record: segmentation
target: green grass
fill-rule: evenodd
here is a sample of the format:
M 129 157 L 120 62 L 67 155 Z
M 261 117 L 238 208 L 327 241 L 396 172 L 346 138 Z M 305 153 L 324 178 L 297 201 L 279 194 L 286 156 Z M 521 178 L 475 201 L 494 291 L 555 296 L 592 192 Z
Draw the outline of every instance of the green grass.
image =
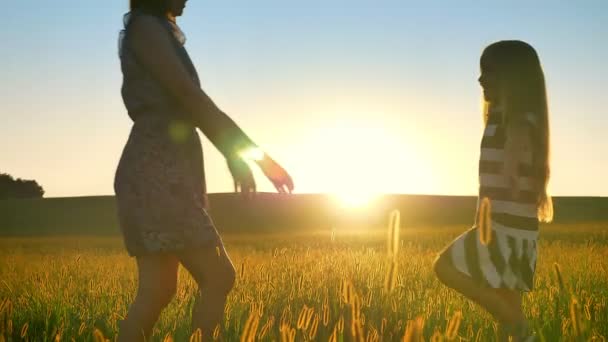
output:
M 432 274 L 431 265 L 435 254 L 467 227 L 402 227 L 398 261 L 397 288 L 391 293 L 385 293 L 384 284 L 389 262 L 386 252 L 386 231 L 347 230 L 337 229 L 333 240 L 330 231 L 254 234 L 230 234 L 223 237 L 238 272 L 238 283 L 229 296 L 223 335 L 228 341 L 238 340 L 251 311 L 259 313 L 258 338 L 267 322 L 275 320 L 261 340 L 280 340 L 280 323 L 282 318 L 295 331 L 298 342 L 311 334 L 312 323 L 305 328 L 298 328 L 298 319 L 304 306 L 311 308 L 311 323 L 319 316 L 319 324 L 314 340 L 327 341 L 342 317 L 346 323 L 342 334 L 349 335 L 349 320 L 353 298 L 345 299 L 341 291 L 345 284 L 352 283 L 353 292 L 360 301 L 363 332 L 372 340 L 374 336 L 389 341 L 401 339 L 409 322 L 420 316 L 425 340 L 445 335 L 448 321 L 460 310 L 463 318 L 457 328 L 457 335 L 468 340 L 488 341 L 494 339 L 494 327 L 490 316 L 441 285 Z M 0 339 L 19 341 L 22 335 L 32 341 L 54 340 L 58 333 L 65 342 L 94 340 L 94 330 L 98 329 L 106 338 L 113 340 L 117 331 L 116 323 L 126 312 L 135 292 L 137 282 L 134 260 L 128 257 L 119 237 L 0 237 L 0 320 Z M 542 229 L 534 291 L 525 297 L 525 310 L 538 335 L 545 341 L 580 340 L 608 337 L 608 223 L 588 223 L 573 225 L 550 225 Z M 180 269 L 178 293 L 156 325 L 153 340 L 162 340 L 169 334 L 178 342 L 190 337 L 189 321 L 196 285 L 184 270 Z M 324 301 L 329 314 L 328 325 L 323 324 Z M 555 264 L 561 269 L 562 284 L 557 280 Z

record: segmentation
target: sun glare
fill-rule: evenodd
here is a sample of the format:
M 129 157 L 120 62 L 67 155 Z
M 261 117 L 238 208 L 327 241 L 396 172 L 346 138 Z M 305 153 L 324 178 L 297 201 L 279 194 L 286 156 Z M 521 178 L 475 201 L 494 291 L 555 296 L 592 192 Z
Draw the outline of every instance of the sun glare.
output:
M 359 192 L 355 191 L 351 192 L 347 191 L 344 191 L 333 194 L 333 196 L 343 207 L 350 208 L 362 208 L 367 206 L 379 195 L 371 192 Z
M 390 130 L 381 125 L 368 122 L 358 122 L 353 120 L 321 126 L 312 138 L 312 144 L 319 145 L 317 157 L 324 167 L 320 169 L 321 173 L 313 178 L 328 180 L 324 187 L 339 204 L 346 208 L 360 209 L 366 207 L 383 192 L 392 192 L 385 176 L 392 171 L 386 159 L 391 159 L 390 149 L 400 146 L 395 135 L 391 134 Z
M 330 113 L 326 117 L 334 117 L 334 122 L 323 121 L 314 126 L 306 127 L 305 133 L 297 143 L 290 147 L 293 169 L 301 173 L 295 175 L 298 191 L 328 194 L 337 205 L 354 210 L 363 210 L 372 205 L 384 194 L 408 193 L 412 194 L 435 193 L 442 184 L 440 177 L 436 177 L 434 171 L 436 167 L 428 158 L 431 154 L 427 152 L 431 145 L 424 142 L 412 125 L 400 124 L 380 120 L 362 119 L 362 115 L 338 115 Z

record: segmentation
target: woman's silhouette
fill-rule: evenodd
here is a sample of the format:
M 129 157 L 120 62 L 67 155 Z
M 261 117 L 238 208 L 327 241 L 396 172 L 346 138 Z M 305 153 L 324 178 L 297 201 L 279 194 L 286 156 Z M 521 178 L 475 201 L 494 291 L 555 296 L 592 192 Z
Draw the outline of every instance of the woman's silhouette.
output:
M 240 156 L 243 151 L 257 148 L 250 138 L 201 90 L 197 73 L 184 47 L 185 38 L 174 19 L 182 14 L 186 0 L 131 0 L 130 11 L 125 17 L 125 27 L 120 36 L 120 56 L 123 75 L 122 96 L 130 117 L 134 123 L 116 172 L 115 188 L 120 224 L 127 250 L 137 261 L 139 283 L 137 294 L 125 320 L 120 323 L 119 341 L 147 340 L 161 311 L 175 294 L 179 262 L 189 271 L 198 284 L 202 295 L 197 297 L 193 314 L 193 329 L 200 329 L 207 338 L 221 321 L 226 298 L 235 280 L 235 271 L 211 219 L 207 213 L 202 151 L 196 128 L 202 131 L 226 158 L 237 188 L 245 194 L 255 191 L 255 182 L 248 165 Z M 265 154 L 257 163 L 279 192 L 291 192 L 293 188 L 292 180 L 285 170 Z

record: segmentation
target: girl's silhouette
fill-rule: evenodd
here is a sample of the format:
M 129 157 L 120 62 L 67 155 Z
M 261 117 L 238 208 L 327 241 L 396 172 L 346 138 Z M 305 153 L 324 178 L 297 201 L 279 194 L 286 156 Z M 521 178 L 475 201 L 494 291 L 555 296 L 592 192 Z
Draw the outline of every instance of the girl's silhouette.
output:
M 530 45 L 521 41 L 500 41 L 487 47 L 482 54 L 480 63 L 481 73 L 479 81 L 483 89 L 485 102 L 484 119 L 485 127 L 481 145 L 479 168 L 479 195 L 476 225 L 459 237 L 439 255 L 434 267 L 437 276 L 443 283 L 461 293 L 487 310 L 499 321 L 502 338 L 512 336 L 515 341 L 525 341 L 532 337 L 522 310 L 520 293 L 532 290 L 537 255 L 538 221 L 551 221 L 553 213 L 552 203 L 547 191 L 549 176 L 549 132 L 547 103 L 544 76 L 537 53 Z M 491 216 L 487 219 L 486 210 Z

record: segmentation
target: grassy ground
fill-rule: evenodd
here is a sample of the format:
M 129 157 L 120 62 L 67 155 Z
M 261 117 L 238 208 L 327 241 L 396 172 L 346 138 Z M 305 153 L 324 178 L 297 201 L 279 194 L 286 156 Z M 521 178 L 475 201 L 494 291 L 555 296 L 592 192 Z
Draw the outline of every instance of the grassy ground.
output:
M 340 339 L 349 337 L 354 314 L 366 339 L 392 341 L 401 339 L 407 329 L 411 333 L 422 332 L 425 340 L 459 338 L 480 341 L 493 340 L 495 328 L 489 316 L 440 284 L 432 275 L 431 264 L 436 253 L 467 227 L 438 227 L 402 228 L 398 255 L 396 289 L 389 294 L 385 289 L 385 281 L 391 264 L 387 255 L 386 231 L 345 230 L 267 234 L 242 234 L 225 236 L 225 243 L 238 271 L 238 283 L 229 298 L 222 334 L 227 341 L 238 340 L 246 331 L 262 341 L 281 340 L 281 336 L 295 334 L 296 341 Z M 104 336 L 112 341 L 117 331 L 116 322 L 124 315 L 135 293 L 136 283 L 135 262 L 126 255 L 119 237 L 15 237 L 0 239 L 0 340 L 53 340 L 58 336 L 63 340 L 87 341 Z M 544 341 L 605 339 L 608 335 L 608 223 L 589 224 L 567 225 L 552 225 L 543 228 L 534 291 L 525 297 L 525 310 L 539 337 Z M 187 272 L 180 268 L 178 293 L 157 324 L 153 341 L 172 336 L 177 342 L 190 338 L 189 319 L 196 287 Z

